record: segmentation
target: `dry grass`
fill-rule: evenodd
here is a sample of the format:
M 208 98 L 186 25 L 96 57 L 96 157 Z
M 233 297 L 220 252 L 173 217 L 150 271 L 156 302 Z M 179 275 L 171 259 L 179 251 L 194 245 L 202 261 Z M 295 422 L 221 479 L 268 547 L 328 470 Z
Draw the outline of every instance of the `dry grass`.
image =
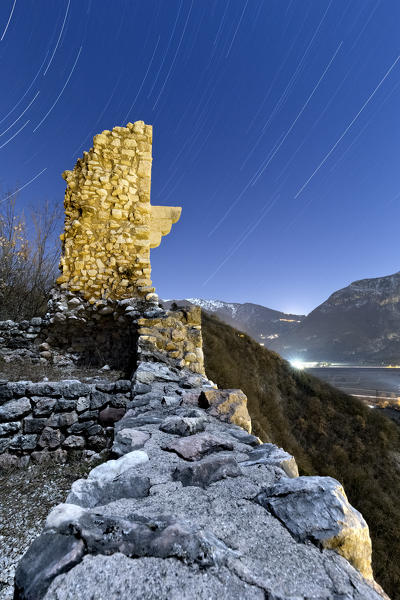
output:
M 65 379 L 78 379 L 82 381 L 89 379 L 106 379 L 110 381 L 114 381 L 125 378 L 125 374 L 121 371 L 115 370 L 103 371 L 96 368 L 80 366 L 60 367 L 49 364 L 33 364 L 28 360 L 23 361 L 17 360 L 7 363 L 0 356 L 0 379 L 4 379 L 10 381 L 30 381 L 35 382 L 42 381 L 45 377 L 50 381 L 59 381 Z

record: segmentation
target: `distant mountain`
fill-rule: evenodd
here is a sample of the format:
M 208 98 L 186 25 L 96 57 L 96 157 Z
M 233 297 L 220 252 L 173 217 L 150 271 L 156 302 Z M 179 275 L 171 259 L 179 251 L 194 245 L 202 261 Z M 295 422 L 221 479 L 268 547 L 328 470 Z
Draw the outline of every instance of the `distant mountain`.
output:
M 165 307 L 169 308 L 174 301 L 179 305 L 186 304 L 191 304 L 199 306 L 204 310 L 217 316 L 226 323 L 246 333 L 265 346 L 269 346 L 273 340 L 284 334 L 288 333 L 301 323 L 305 315 L 298 315 L 288 314 L 251 303 L 230 303 L 217 300 L 206 300 L 198 298 L 191 298 L 184 300 L 172 300 L 162 301 Z
M 215 315 L 228 324 L 252 336 L 255 340 L 290 360 L 297 359 L 306 361 L 329 362 L 339 362 L 355 364 L 400 364 L 400 272 L 388 276 L 356 281 L 336 292 L 307 316 L 288 314 L 251 303 L 233 303 L 195 298 L 184 300 L 176 300 L 177 304 L 194 304 Z M 175 301 L 165 301 L 164 304 L 168 307 Z
M 400 363 L 400 271 L 392 275 L 371 279 L 365 279 L 353 282 L 348 286 L 334 293 L 323 303 L 314 310 L 295 328 L 269 343 L 269 347 L 275 350 L 287 358 L 296 358 L 309 361 L 335 361 L 339 362 L 379 364 Z

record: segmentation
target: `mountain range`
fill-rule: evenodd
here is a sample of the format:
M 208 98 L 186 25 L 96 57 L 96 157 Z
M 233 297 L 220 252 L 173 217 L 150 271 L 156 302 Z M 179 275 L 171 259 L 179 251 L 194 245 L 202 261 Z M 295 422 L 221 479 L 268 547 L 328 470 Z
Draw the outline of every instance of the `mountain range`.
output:
M 174 301 L 178 304 L 186 303 L 198 305 L 204 310 L 215 315 L 228 324 L 251 335 L 255 340 L 290 360 L 297 360 L 323 362 L 335 362 L 353 364 L 400 364 L 400 271 L 392 275 L 356 281 L 332 294 L 329 298 L 306 316 L 288 314 L 251 303 L 233 303 L 195 298 Z M 173 301 L 165 301 L 165 305 L 170 306 Z

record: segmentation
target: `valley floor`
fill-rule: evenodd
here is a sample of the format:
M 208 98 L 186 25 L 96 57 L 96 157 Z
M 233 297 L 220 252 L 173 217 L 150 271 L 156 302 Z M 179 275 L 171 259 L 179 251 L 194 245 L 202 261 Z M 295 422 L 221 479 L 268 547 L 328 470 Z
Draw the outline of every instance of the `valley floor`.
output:
M 387 399 L 391 402 L 396 401 L 400 396 L 400 368 L 360 367 L 322 367 L 318 368 L 307 368 L 306 371 L 333 386 L 351 395 L 356 396 L 372 404 L 379 400 Z

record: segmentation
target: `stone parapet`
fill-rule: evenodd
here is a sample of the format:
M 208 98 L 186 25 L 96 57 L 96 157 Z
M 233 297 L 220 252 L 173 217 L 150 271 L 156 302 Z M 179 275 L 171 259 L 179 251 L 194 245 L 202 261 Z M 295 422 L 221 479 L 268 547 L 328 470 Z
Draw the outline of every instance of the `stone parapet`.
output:
M 69 598 L 118 597 L 135 597 L 153 600 L 168 598 L 272 599 L 343 598 L 350 600 L 381 600 L 386 596 L 371 578 L 371 546 L 367 527 L 361 515 L 349 504 L 339 483 L 327 477 L 298 477 L 294 458 L 273 444 L 258 445 L 258 440 L 241 428 L 212 415 L 199 407 L 199 398 L 214 387 L 203 376 L 155 362 L 139 363 L 133 382 L 131 407 L 115 427 L 114 458 L 92 469 L 87 478 L 75 480 L 64 504 L 54 507 L 47 518 L 44 530 L 33 542 L 16 569 L 14 600 Z

